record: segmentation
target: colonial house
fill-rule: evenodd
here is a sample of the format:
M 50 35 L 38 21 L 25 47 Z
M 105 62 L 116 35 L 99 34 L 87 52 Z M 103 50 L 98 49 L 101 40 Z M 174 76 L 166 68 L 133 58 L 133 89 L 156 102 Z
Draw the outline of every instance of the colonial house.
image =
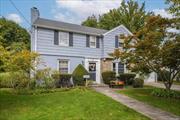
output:
M 32 24 L 31 33 L 31 51 L 38 52 L 40 55 L 40 57 L 46 66 L 56 70 L 58 70 L 62 73 L 72 73 L 78 64 L 81 64 L 89 71 L 91 79 L 98 83 L 102 83 L 101 73 L 104 71 L 113 71 L 125 73 L 127 72 L 125 65 L 120 62 L 115 62 L 108 54 L 113 52 L 115 48 L 122 48 L 122 44 L 123 40 L 122 40 L 117 36 L 123 35 L 127 35 L 132 34 L 125 26 L 121 25 L 111 30 L 107 30 L 88 27 L 83 26 L 64 22 L 57 21 L 41 18 L 38 8 L 33 7 L 31 10 L 31 20 Z M 41 69 L 45 66 L 40 65 L 37 69 Z M 147 78 L 154 80 L 154 76 L 150 76 L 153 78 Z

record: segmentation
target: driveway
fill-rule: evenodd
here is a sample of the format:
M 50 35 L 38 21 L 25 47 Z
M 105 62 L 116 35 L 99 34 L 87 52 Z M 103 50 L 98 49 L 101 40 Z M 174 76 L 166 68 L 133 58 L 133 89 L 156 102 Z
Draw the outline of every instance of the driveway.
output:
M 160 88 L 165 88 L 164 84 L 162 83 L 148 82 L 150 83 L 145 83 L 145 85 L 148 85 Z M 174 90 L 180 91 L 180 85 L 172 85 L 171 89 Z

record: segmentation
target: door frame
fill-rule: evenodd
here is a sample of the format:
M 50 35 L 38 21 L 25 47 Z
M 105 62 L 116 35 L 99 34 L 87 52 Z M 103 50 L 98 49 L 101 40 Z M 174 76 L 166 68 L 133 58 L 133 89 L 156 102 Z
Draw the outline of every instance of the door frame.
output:
M 86 58 L 85 59 L 85 67 L 88 72 L 89 72 L 89 62 L 95 62 L 96 64 L 96 78 L 95 82 L 99 84 L 101 83 L 100 74 L 101 73 L 100 66 L 100 59 Z

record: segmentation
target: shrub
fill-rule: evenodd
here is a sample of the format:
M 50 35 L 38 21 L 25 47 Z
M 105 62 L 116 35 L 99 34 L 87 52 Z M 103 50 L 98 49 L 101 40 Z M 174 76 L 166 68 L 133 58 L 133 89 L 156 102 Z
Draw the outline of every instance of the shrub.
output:
M 71 79 L 72 75 L 70 74 L 60 74 L 60 76 L 61 76 L 59 81 L 57 81 L 56 86 L 57 87 L 71 87 L 72 86 Z
M 85 69 L 83 65 L 79 64 L 75 69 L 73 72 L 72 77 L 73 75 L 73 80 L 74 84 L 80 86 L 84 86 L 85 85 L 85 81 L 83 77 L 85 75 L 89 75 L 88 71 Z
M 160 97 L 171 98 L 180 99 L 180 92 L 175 91 L 171 90 L 169 91 L 165 89 L 157 88 L 153 89 L 153 90 L 151 94 L 154 96 Z
M 11 73 L 6 72 L 4 73 L 0 73 L 0 88 L 12 88 L 13 87 L 12 82 L 12 78 L 10 74 Z
M 116 73 L 112 71 L 105 71 L 107 72 L 103 72 L 102 75 L 103 80 L 105 84 L 110 84 L 110 80 L 111 81 L 116 79 Z
M 11 72 L 10 75 L 12 77 L 11 80 L 12 78 L 12 83 L 13 87 L 18 89 L 27 88 L 29 87 L 30 78 L 29 74 L 23 71 L 20 71 L 16 72 Z
M 139 78 L 135 78 L 133 82 L 133 86 L 134 88 L 138 88 L 143 87 L 144 81 L 143 79 Z
M 119 75 L 119 79 L 125 82 L 126 85 L 132 85 L 135 77 L 136 75 L 137 74 L 129 73 L 120 73 Z
M 51 69 L 49 68 L 44 68 L 46 69 L 42 69 L 37 71 L 35 76 L 36 82 L 37 86 L 36 84 L 37 87 L 48 88 L 54 88 L 55 86 L 55 81 L 51 76 Z

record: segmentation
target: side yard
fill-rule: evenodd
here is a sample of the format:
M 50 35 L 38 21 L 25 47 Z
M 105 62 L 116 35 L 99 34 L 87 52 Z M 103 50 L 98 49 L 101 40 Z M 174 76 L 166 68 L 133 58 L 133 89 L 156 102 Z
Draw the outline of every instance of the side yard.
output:
M 116 120 L 120 119 L 121 120 L 146 120 L 150 119 L 121 104 L 115 101 L 110 98 L 100 94 L 90 89 L 82 88 L 73 88 L 71 89 L 64 90 L 60 90 L 57 92 L 49 93 L 45 93 L 33 95 L 20 95 L 12 93 L 12 89 L 0 89 L 0 119 L 5 120 L 22 120 L 26 119 L 26 120 L 30 119 L 41 120 L 50 120 L 54 119 L 59 120 L 57 119 L 66 120 L 102 120 L 108 120 L 112 119 Z
M 176 115 L 180 116 L 180 99 L 166 98 L 157 97 L 152 95 L 151 93 L 153 89 L 153 87 L 148 86 L 143 88 L 139 88 L 133 89 L 135 88 L 128 88 L 123 90 L 119 90 L 117 91 L 121 94 L 123 94 L 138 100 L 151 105 L 155 107 L 157 107 L 163 110 L 167 111 Z

